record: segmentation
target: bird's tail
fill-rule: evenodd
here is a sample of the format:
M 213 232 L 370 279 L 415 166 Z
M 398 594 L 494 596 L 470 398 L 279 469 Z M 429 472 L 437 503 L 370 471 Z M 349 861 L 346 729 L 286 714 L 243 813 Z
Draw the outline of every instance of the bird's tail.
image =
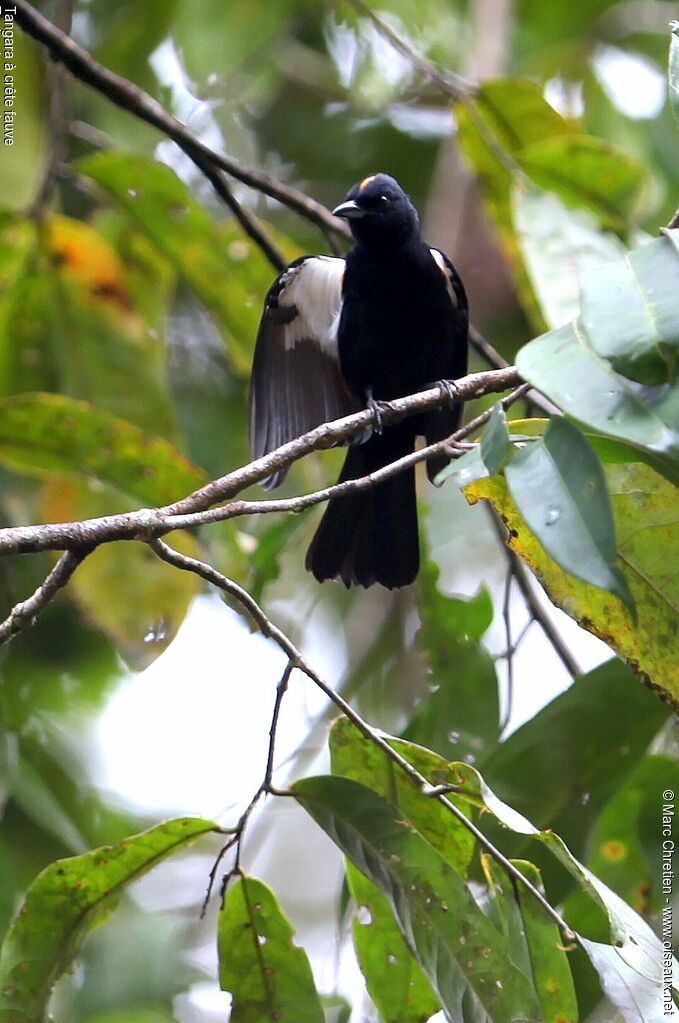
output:
M 329 503 L 307 554 L 306 565 L 318 581 L 339 578 L 348 586 L 355 584 L 367 587 L 377 582 L 390 589 L 407 585 L 415 579 L 419 566 L 419 549 L 414 468 L 410 468 L 373 488 L 333 499 Z M 362 477 L 411 452 L 414 444 L 412 430 L 406 431 L 397 426 L 388 428 L 384 435 L 373 435 L 365 443 L 350 447 L 338 482 Z

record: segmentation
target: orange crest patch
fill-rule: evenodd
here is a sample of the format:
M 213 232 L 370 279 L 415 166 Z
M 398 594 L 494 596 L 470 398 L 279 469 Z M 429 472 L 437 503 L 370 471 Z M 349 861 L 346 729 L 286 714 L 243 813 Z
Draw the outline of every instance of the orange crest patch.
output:
M 375 179 L 376 175 L 372 175 L 363 179 L 359 184 L 358 189 L 360 193 Z

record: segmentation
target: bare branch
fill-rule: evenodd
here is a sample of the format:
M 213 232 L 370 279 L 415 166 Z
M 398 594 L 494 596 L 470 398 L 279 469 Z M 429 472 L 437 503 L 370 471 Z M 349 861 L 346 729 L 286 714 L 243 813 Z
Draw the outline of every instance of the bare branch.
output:
M 14 606 L 7 617 L 0 625 L 0 646 L 6 643 L 21 631 L 32 624 L 35 618 L 68 582 L 78 566 L 91 551 L 91 549 L 82 548 L 77 551 L 65 551 L 43 582 L 30 597 Z
M 490 507 L 491 517 L 495 531 L 504 548 L 512 576 L 516 581 L 532 617 L 540 627 L 569 674 L 573 679 L 582 674 L 582 670 L 553 623 L 546 610 L 541 604 L 533 587 L 528 570 L 514 550 L 507 546 L 508 532 L 499 515 Z
M 178 527 L 178 521 L 184 527 L 201 525 L 216 520 L 210 513 L 189 520 L 179 517 L 206 511 L 216 504 L 230 499 L 246 487 L 293 463 L 311 452 L 334 446 L 372 423 L 372 413 L 367 409 L 330 423 L 324 424 L 262 457 L 208 484 L 175 503 L 161 508 L 147 509 L 75 522 L 13 527 L 0 530 L 0 554 L 76 549 L 116 540 L 146 540 L 161 536 Z M 499 392 L 522 383 L 517 369 L 510 368 L 468 375 L 454 382 L 459 400 L 467 401 L 485 394 Z M 384 404 L 382 416 L 387 425 L 424 410 L 441 406 L 449 400 L 438 386 Z M 218 517 L 226 518 L 263 509 L 239 503 Z M 317 503 L 336 492 L 329 487 L 325 493 L 309 503 Z M 419 452 L 412 458 L 422 460 Z M 295 510 L 309 506 L 302 503 Z
M 345 223 L 335 217 L 322 205 L 291 186 L 285 185 L 268 175 L 230 156 L 215 152 L 189 132 L 183 123 L 167 112 L 159 102 L 132 82 L 112 72 L 94 60 L 90 54 L 75 43 L 68 35 L 61 31 L 25 0 L 16 0 L 15 20 L 28 34 L 49 49 L 53 59 L 64 64 L 74 76 L 107 97 L 110 101 L 160 130 L 175 142 L 204 173 L 200 160 L 207 161 L 213 168 L 224 172 L 287 206 L 326 232 L 349 238 L 349 231 Z

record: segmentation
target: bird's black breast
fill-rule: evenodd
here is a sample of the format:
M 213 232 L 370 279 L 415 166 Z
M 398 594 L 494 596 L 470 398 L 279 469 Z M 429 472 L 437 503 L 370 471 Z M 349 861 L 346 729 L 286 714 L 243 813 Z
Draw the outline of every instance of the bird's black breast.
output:
M 343 304 L 338 333 L 338 349 L 343 376 L 357 395 L 364 397 L 370 392 L 376 400 L 387 400 L 413 392 L 439 379 L 451 378 L 464 372 L 466 361 L 466 309 L 457 308 L 445 275 L 424 242 L 418 240 L 416 244 L 393 251 L 375 252 L 357 245 L 347 257 L 344 284 Z

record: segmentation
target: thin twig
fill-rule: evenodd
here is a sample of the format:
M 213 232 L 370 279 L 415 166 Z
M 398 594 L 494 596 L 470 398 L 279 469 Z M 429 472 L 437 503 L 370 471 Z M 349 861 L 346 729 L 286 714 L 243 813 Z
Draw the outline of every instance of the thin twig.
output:
M 65 158 L 67 147 L 68 100 L 67 89 L 68 82 L 65 68 L 56 64 L 48 68 L 47 89 L 49 97 L 49 117 L 48 126 L 50 153 L 43 179 L 33 206 L 34 214 L 39 216 L 48 204 Z M 73 0 L 59 0 L 56 6 L 55 24 L 66 36 L 70 35 L 73 13 Z
M 166 534 L 180 522 L 184 527 L 201 525 L 214 520 L 213 513 L 189 519 L 178 517 L 206 511 L 216 504 L 228 500 L 247 487 L 288 466 L 313 451 L 324 449 L 343 441 L 372 423 L 371 410 L 364 410 L 333 422 L 324 424 L 262 457 L 211 482 L 171 505 L 67 523 L 56 523 L 0 529 L 0 554 L 31 553 L 43 550 L 64 550 L 119 540 L 146 540 Z M 466 401 L 484 394 L 500 392 L 514 386 L 524 387 L 516 368 L 510 368 L 468 375 L 454 382 L 457 400 Z M 438 386 L 383 404 L 382 419 L 387 425 L 427 409 L 439 407 L 448 400 Z M 243 514 L 244 503 L 239 503 L 223 513 L 222 518 Z M 325 500 L 338 491 L 328 488 L 318 500 Z M 297 510 L 303 510 L 305 498 L 298 498 Z M 486 421 L 478 417 L 471 425 Z M 357 488 L 363 484 L 352 481 Z
M 78 566 L 91 551 L 81 547 L 78 551 L 66 551 L 59 559 L 47 576 L 30 597 L 14 606 L 7 617 L 0 625 L 0 646 L 6 643 L 21 631 L 32 624 L 35 618 L 68 582 Z
M 507 544 L 507 530 L 498 513 L 491 507 L 491 520 L 497 536 L 501 542 L 510 566 L 512 574 L 521 592 L 530 614 L 540 627 L 573 680 L 582 673 L 581 668 L 553 623 L 547 612 L 539 600 L 531 582 L 528 571 L 519 557 Z
M 436 799 L 472 834 L 480 846 L 513 877 L 527 889 L 571 941 L 573 934 L 565 921 L 541 893 L 521 873 L 468 817 L 391 745 L 383 735 L 371 727 L 332 686 L 315 671 L 298 648 L 268 617 L 251 595 L 210 565 L 180 554 L 160 541 L 153 541 L 151 546 L 158 556 L 180 569 L 195 573 L 231 596 L 242 594 L 243 605 L 265 635 L 272 639 L 287 656 L 289 669 L 298 668 L 331 700 L 367 740 L 396 765 L 425 796 Z M 238 843 L 238 839 L 235 833 L 224 852 Z M 282 679 L 279 688 L 284 684 Z
M 138 86 L 101 65 L 25 0 L 15 0 L 15 19 L 25 32 L 49 49 L 53 59 L 63 63 L 75 77 L 95 89 L 115 104 L 155 127 L 174 141 L 198 165 L 201 158 L 210 162 L 213 166 L 287 206 L 323 230 L 344 237 L 350 237 L 349 230 L 344 222 L 336 218 L 321 204 L 291 186 L 285 185 L 263 172 L 227 155 L 215 152 L 199 140 L 176 118 L 167 112 L 161 104 Z
M 233 865 L 223 879 L 221 887 L 221 894 L 223 899 L 230 880 L 242 871 L 240 867 L 244 837 L 250 817 L 260 799 L 271 791 L 274 759 L 278 725 L 283 699 L 287 691 L 291 674 L 295 666 L 289 659 L 276 689 L 276 694 L 269 733 L 269 741 L 264 779 L 245 809 L 231 833 L 232 837 L 222 846 L 209 873 L 208 884 L 201 911 L 201 917 L 204 917 L 213 891 L 219 867 L 224 857 L 232 848 L 236 849 Z
M 511 592 L 513 577 L 512 564 L 508 558 L 502 610 L 505 629 L 506 653 L 506 703 L 500 724 L 500 734 L 503 733 L 511 716 L 514 692 L 514 654 L 515 650 L 512 640 L 511 615 Z
M 468 99 L 473 94 L 477 87 L 475 83 L 458 74 L 451 72 L 445 72 L 433 62 L 418 52 L 380 17 L 362 0 L 347 0 L 351 5 L 360 13 L 371 21 L 382 36 L 418 70 L 433 82 L 448 96 L 457 101 Z

